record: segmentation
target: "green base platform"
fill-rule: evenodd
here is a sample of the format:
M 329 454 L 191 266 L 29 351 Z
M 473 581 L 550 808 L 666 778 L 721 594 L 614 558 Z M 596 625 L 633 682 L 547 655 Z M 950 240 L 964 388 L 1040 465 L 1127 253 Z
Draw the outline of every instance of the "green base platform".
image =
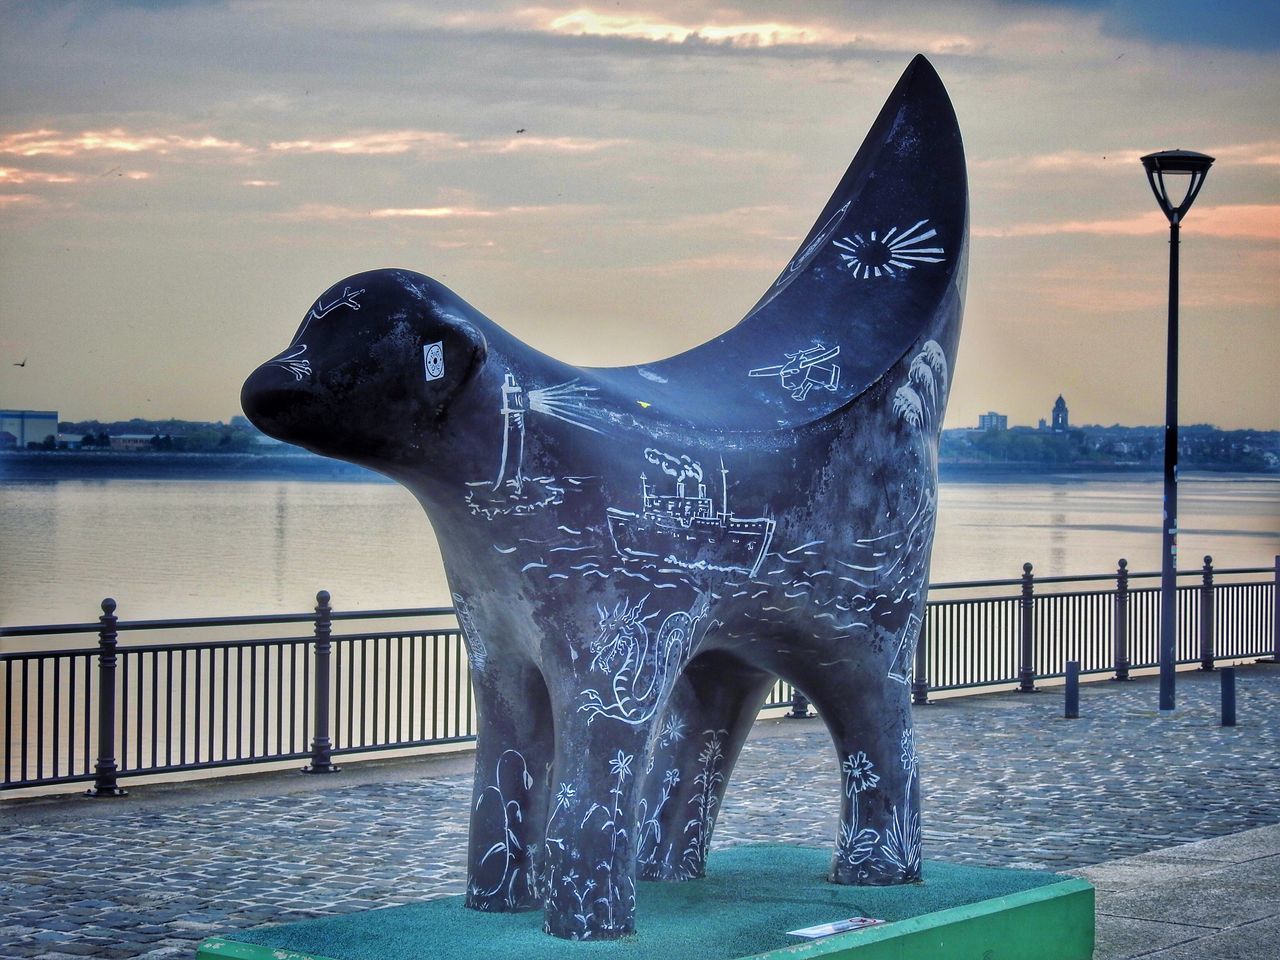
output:
M 846 958 L 853 960 L 1090 960 L 1094 943 L 1094 890 L 1086 881 L 1052 873 L 925 862 L 923 883 L 896 887 L 839 886 L 826 881 L 830 851 L 777 845 L 735 847 L 712 854 L 705 880 L 682 883 L 641 883 L 638 894 L 637 934 L 614 942 L 567 942 L 543 934 L 541 910 L 515 914 L 486 914 L 464 909 L 462 896 L 240 932 L 205 939 L 197 954 L 198 960 L 423 960 L 459 956 L 481 956 L 495 960 L 698 960 Z M 887 923 L 806 942 L 785 931 L 857 916 L 884 919 Z

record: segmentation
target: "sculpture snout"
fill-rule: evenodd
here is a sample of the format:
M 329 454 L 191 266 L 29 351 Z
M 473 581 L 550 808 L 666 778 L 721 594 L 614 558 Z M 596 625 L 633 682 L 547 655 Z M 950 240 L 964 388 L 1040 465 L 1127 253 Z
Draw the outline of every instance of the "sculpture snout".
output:
M 274 359 L 254 369 L 241 388 L 240 403 L 246 417 L 263 433 L 285 442 L 302 443 L 306 438 L 300 435 L 309 419 L 308 412 L 315 404 L 315 392 L 308 372 L 304 374 L 290 369 Z

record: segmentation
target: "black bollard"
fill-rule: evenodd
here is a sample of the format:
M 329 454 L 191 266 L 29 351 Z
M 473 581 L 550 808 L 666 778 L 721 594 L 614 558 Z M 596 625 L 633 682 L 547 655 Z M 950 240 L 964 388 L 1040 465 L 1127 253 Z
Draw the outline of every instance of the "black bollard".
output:
M 1235 667 L 1226 667 L 1221 670 L 1221 726 L 1236 726 L 1236 704 Z
M 797 689 L 793 688 L 793 694 L 790 711 L 783 717 L 787 719 L 808 719 L 816 716 L 809 711 L 809 700 Z
M 1067 661 L 1066 668 L 1065 708 L 1064 717 L 1070 719 L 1079 718 L 1079 674 L 1080 666 L 1079 661 Z

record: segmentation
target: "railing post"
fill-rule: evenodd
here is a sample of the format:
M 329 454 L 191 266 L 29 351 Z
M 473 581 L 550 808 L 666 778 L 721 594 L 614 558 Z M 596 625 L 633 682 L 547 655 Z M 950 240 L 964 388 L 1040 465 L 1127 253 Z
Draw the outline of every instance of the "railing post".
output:
M 95 798 L 127 796 L 127 792 L 118 786 L 117 779 L 118 770 L 115 755 L 115 732 L 117 619 L 115 612 L 117 605 L 113 598 L 105 598 L 101 603 L 99 642 L 98 756 L 95 765 L 94 785 L 85 792 L 87 796 Z
M 1127 560 L 1122 558 L 1118 562 L 1114 617 L 1115 642 L 1114 647 L 1114 681 L 1127 681 L 1131 679 L 1129 675 L 1130 661 L 1128 655 L 1128 636 L 1127 625 L 1128 603 L 1128 579 Z
M 1069 719 L 1079 719 L 1079 684 L 1080 662 L 1074 661 L 1067 661 L 1065 675 L 1065 689 L 1064 718 Z
M 302 769 L 303 773 L 316 774 L 336 773 L 340 769 L 333 764 L 331 755 L 329 681 L 330 677 L 331 627 L 330 593 L 321 589 L 316 597 L 314 632 L 315 681 L 316 685 L 314 705 L 314 734 L 311 751 L 311 763 Z
M 793 694 L 790 711 L 783 717 L 787 719 L 807 719 L 811 718 L 815 715 L 809 712 L 809 701 L 797 688 L 793 687 Z
M 1280 664 L 1280 555 L 1276 555 L 1275 560 L 1275 569 L 1273 581 L 1273 640 L 1272 663 Z
M 1037 692 L 1034 682 L 1035 678 L 1034 651 L 1034 587 L 1033 566 L 1030 562 L 1023 564 L 1022 591 L 1020 602 L 1021 614 L 1019 672 L 1019 692 Z
M 1212 557 L 1206 554 L 1203 565 L 1200 604 L 1200 671 L 1213 671 L 1215 667 L 1214 604 L 1213 571 Z
M 922 620 L 914 654 L 914 662 L 911 688 L 913 705 L 926 705 L 930 704 L 929 695 L 929 681 L 927 673 L 927 642 L 929 619 L 927 600 L 924 609 L 924 616 Z

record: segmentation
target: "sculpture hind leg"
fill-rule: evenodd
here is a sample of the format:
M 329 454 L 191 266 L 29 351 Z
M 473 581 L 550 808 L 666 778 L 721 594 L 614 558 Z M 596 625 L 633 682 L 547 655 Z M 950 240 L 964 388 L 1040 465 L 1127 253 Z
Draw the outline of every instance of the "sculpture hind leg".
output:
M 466 907 L 487 912 L 524 911 L 541 906 L 538 882 L 548 788 L 547 778 L 552 754 L 551 716 L 546 687 L 536 667 L 508 660 L 490 662 L 472 676 L 477 706 L 478 730 L 470 829 Z
M 703 877 L 711 837 L 734 764 L 768 691 L 774 681 L 773 676 L 724 653 L 712 652 L 695 658 L 677 680 L 658 731 L 638 813 L 638 873 L 645 880 L 685 880 Z
M 870 659 L 859 664 L 843 661 L 802 677 L 799 686 L 814 704 L 831 734 L 840 766 L 842 808 L 830 879 L 840 884 L 887 885 L 915 882 L 921 878 L 920 789 L 908 684 L 886 679 L 878 659 Z

